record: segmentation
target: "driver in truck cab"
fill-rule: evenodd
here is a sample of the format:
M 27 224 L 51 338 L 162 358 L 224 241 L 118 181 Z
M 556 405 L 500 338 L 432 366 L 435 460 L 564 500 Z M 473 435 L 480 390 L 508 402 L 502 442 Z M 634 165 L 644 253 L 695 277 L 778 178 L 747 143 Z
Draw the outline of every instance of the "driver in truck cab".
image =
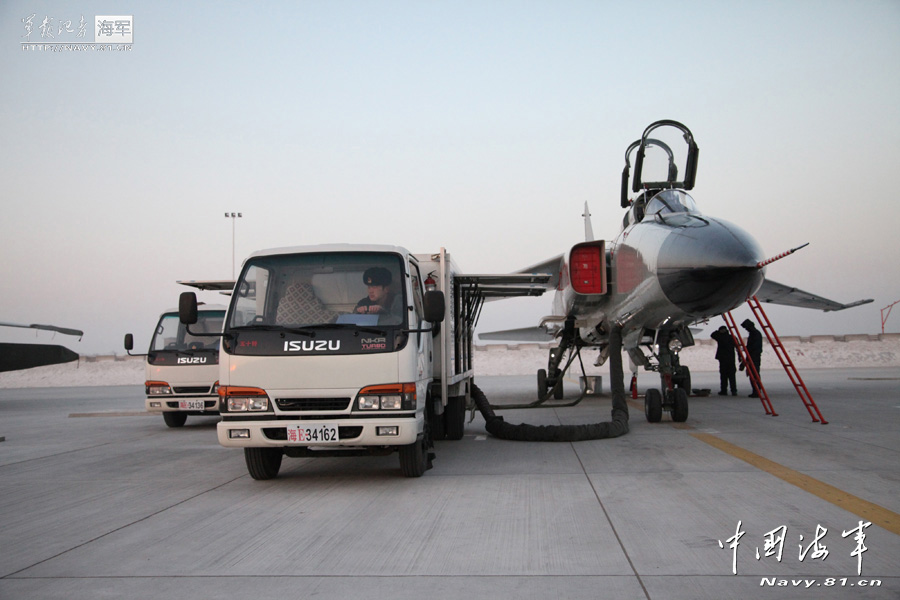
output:
M 393 279 L 388 269 L 381 267 L 371 267 L 364 272 L 363 280 L 367 288 L 367 296 L 360 300 L 357 304 L 354 312 L 361 314 L 390 314 L 397 315 L 402 314 L 400 307 L 400 297 L 389 289 Z

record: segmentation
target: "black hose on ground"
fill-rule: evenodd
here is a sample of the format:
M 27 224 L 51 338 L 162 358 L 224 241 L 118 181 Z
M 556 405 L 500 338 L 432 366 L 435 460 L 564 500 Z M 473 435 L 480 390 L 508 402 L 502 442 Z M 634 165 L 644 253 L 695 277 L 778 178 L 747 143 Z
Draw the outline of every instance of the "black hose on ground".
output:
M 626 400 L 621 350 L 621 332 L 617 327 L 610 333 L 610 350 L 609 354 L 612 402 L 611 421 L 582 425 L 568 425 L 538 426 L 526 424 L 513 425 L 505 422 L 503 417 L 496 415 L 482 390 L 473 384 L 472 389 L 472 397 L 486 421 L 485 427 L 490 434 L 501 439 L 524 441 L 550 441 L 555 442 L 578 441 L 618 437 L 628 432 L 628 409 Z

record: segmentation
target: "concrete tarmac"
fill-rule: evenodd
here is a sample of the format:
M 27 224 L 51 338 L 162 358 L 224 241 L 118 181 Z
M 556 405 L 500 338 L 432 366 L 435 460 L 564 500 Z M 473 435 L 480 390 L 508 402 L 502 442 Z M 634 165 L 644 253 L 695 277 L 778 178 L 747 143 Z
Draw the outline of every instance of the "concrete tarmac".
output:
M 396 457 L 285 459 L 278 479 L 262 482 L 249 478 L 241 451 L 217 445 L 214 417 L 189 417 L 184 429 L 167 429 L 161 417 L 142 414 L 143 387 L 0 389 L 0 523 L 0 599 L 46 599 L 251 597 L 255 600 L 292 597 L 389 599 L 438 598 L 597 599 L 900 598 L 900 369 L 828 369 L 800 373 L 828 424 L 814 423 L 784 372 L 763 370 L 763 379 L 779 417 L 767 416 L 742 376 L 740 397 L 691 397 L 687 423 L 646 423 L 641 400 L 631 402 L 631 432 L 621 438 L 571 443 L 512 442 L 490 437 L 477 413 L 461 441 L 438 441 L 433 469 L 417 480 L 402 477 Z M 575 407 L 501 411 L 509 422 L 573 424 L 609 421 L 608 381 L 603 380 L 605 395 L 588 397 Z M 478 377 L 477 382 L 494 405 L 533 401 L 537 390 L 534 377 Z M 694 373 L 693 388 L 718 388 L 717 373 Z M 655 375 L 643 373 L 640 389 L 656 382 Z M 567 398 L 577 397 L 577 386 L 568 380 Z

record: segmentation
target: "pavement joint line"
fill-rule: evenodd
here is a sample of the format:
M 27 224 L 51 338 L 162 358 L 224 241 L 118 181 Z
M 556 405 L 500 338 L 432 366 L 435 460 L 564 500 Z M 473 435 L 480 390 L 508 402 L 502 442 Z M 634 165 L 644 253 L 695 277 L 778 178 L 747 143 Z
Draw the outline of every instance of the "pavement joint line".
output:
M 119 417 L 142 416 L 155 416 L 162 413 L 152 413 L 145 411 L 108 411 L 106 412 L 71 413 L 67 416 L 70 418 L 97 417 Z
M 629 566 L 632 570 L 633 575 L 637 580 L 646 598 L 650 600 L 651 597 L 648 591 L 641 575 L 638 571 L 607 510 L 603 503 L 599 493 L 585 467 L 579 454 L 571 441 L 570 444 L 572 448 L 590 487 L 593 492 L 598 503 Z
M 900 514 L 846 492 L 838 488 L 763 457 L 708 433 L 697 432 L 689 434 L 699 440 L 801 489 L 853 514 L 895 534 L 900 536 Z
M 0 580 L 12 578 L 30 569 L 63 555 L 92 543 L 98 540 L 121 531 L 138 523 L 145 521 L 158 515 L 232 483 L 246 476 L 247 475 L 241 475 L 230 480 L 197 493 L 189 497 L 136 519 L 131 522 L 77 544 L 58 553 L 40 560 L 28 566 L 21 568 L 14 572 L 4 575 L 0 575 Z

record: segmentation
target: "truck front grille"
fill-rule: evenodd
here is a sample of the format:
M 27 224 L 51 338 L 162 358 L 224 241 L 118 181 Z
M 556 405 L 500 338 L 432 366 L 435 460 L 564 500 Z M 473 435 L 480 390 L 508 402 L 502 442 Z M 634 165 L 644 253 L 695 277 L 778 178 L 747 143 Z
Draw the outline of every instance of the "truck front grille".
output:
M 279 409 L 283 411 L 344 411 L 350 406 L 351 398 L 276 398 L 275 402 Z
M 198 387 L 200 386 L 195 386 L 191 387 L 173 387 L 174 393 L 179 394 L 199 394 L 208 395 L 210 392 L 210 386 Z

